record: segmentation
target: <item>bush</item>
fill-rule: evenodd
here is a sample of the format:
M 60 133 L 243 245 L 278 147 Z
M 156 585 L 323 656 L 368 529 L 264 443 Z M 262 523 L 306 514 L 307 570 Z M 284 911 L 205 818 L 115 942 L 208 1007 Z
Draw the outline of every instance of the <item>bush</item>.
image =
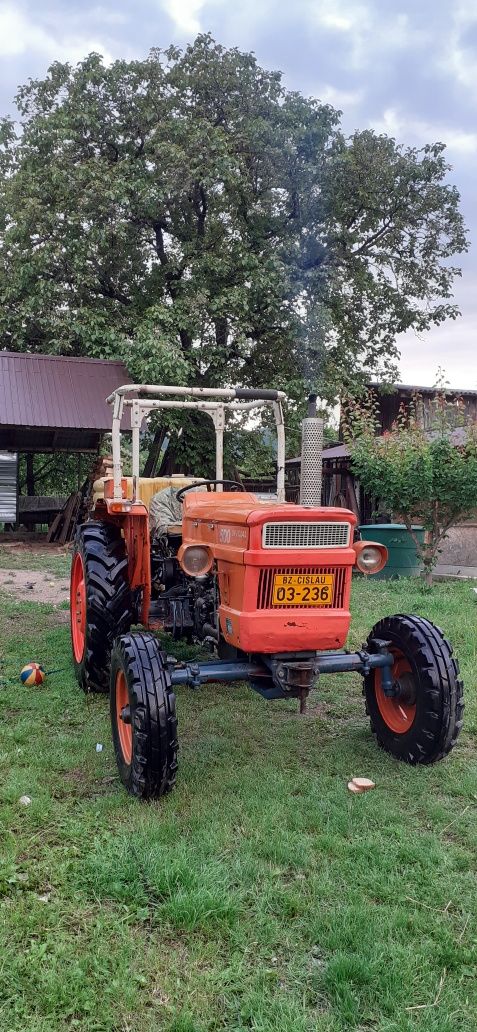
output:
M 430 427 L 424 430 L 420 416 L 422 400 L 416 393 L 408 412 L 402 406 L 397 420 L 390 431 L 378 436 L 380 427 L 374 398 L 371 393 L 359 400 L 348 400 L 345 406 L 345 437 L 351 451 L 353 471 L 365 491 L 380 501 L 379 505 L 405 524 L 416 545 L 416 551 L 423 564 L 427 582 L 432 583 L 432 571 L 438 560 L 441 545 L 450 528 L 469 518 L 477 507 L 477 422 L 466 419 L 462 400 L 450 401 L 443 390 L 432 403 Z M 417 523 L 421 523 L 426 532 L 424 544 L 419 541 L 411 527 Z

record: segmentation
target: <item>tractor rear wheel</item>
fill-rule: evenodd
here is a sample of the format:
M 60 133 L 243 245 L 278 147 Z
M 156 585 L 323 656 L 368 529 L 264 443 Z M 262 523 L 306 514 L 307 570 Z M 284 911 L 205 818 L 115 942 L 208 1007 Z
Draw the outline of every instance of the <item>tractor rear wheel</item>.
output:
M 459 666 L 453 655 L 452 647 L 441 631 L 429 621 L 418 616 L 395 615 L 384 619 L 375 625 L 368 638 L 367 647 L 372 651 L 372 639 L 379 639 L 389 642 L 389 649 L 395 658 L 392 672 L 395 694 L 387 697 L 382 689 L 380 669 L 375 669 L 364 679 L 364 692 L 372 729 L 380 746 L 396 758 L 412 764 L 431 764 L 448 754 L 456 742 L 462 723 L 463 708 L 463 685 L 459 675 Z
M 70 602 L 71 632 L 73 659 L 77 678 L 84 691 L 107 693 L 109 689 L 111 651 L 115 637 L 129 630 L 133 621 L 132 597 L 128 579 L 128 563 L 125 543 L 117 526 L 92 520 L 80 527 L 76 536 L 72 560 Z
M 164 656 L 155 638 L 149 633 L 125 634 L 115 642 L 111 658 L 110 707 L 113 742 L 121 781 L 132 795 L 145 799 L 159 797 L 173 789 L 176 780 L 178 743 L 175 698 Z

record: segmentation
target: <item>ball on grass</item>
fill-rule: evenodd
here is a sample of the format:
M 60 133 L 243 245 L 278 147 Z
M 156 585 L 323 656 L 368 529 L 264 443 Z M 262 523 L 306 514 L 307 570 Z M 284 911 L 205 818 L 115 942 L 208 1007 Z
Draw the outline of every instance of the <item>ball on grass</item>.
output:
M 20 675 L 20 679 L 22 683 L 28 686 L 32 686 L 42 684 L 46 676 L 44 669 L 39 663 L 34 662 L 30 662 L 22 668 Z

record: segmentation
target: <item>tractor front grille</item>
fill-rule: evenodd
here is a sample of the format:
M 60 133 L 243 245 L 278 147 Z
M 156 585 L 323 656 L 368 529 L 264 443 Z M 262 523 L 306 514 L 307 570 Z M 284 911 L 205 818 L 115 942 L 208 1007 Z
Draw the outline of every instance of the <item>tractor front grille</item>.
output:
M 334 574 L 333 597 L 331 604 L 317 607 L 311 607 L 301 604 L 295 605 L 291 604 L 286 608 L 301 609 L 315 608 L 318 614 L 320 609 L 340 609 L 344 607 L 344 599 L 347 571 L 351 568 L 347 567 L 321 566 L 316 567 L 279 567 L 267 568 L 260 570 L 258 587 L 257 604 L 258 609 L 284 609 L 283 605 L 272 605 L 274 574 Z
M 350 539 L 351 525 L 347 522 L 326 522 L 322 521 L 308 522 L 289 522 L 266 523 L 263 527 L 262 544 L 263 548 L 325 548 L 348 547 Z

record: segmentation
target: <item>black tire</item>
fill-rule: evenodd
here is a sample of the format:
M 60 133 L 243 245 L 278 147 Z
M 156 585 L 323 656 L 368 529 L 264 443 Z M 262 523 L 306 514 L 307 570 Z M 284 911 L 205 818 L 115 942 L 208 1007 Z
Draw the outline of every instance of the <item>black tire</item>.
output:
M 85 692 L 107 693 L 109 689 L 111 648 L 117 636 L 128 631 L 133 623 L 133 611 L 132 596 L 128 579 L 128 563 L 125 542 L 118 527 L 105 522 L 90 521 L 77 529 L 72 559 L 71 598 L 71 626 L 73 661 L 78 682 Z M 83 602 L 85 614 L 84 641 L 75 641 L 74 623 L 77 615 L 74 581 L 75 573 L 75 563 L 82 565 L 84 573 L 84 598 Z
M 384 619 L 377 623 L 369 635 L 366 647 L 373 652 L 373 638 L 390 642 L 390 648 L 396 657 L 393 675 L 399 688 L 399 693 L 390 706 L 383 699 L 379 671 L 373 671 L 364 679 L 364 691 L 371 728 L 380 746 L 396 758 L 411 764 L 431 764 L 446 756 L 454 746 L 463 722 L 463 684 L 459 676 L 459 667 L 450 644 L 440 629 L 424 618 L 417 616 L 395 615 Z M 403 727 L 397 731 L 400 720 Z
M 111 659 L 110 707 L 113 742 L 120 778 L 129 793 L 143 799 L 158 798 L 171 790 L 176 782 L 178 741 L 175 696 L 163 654 L 155 638 L 149 633 L 123 635 L 114 644 Z M 125 725 L 130 727 L 129 740 L 124 743 Z

